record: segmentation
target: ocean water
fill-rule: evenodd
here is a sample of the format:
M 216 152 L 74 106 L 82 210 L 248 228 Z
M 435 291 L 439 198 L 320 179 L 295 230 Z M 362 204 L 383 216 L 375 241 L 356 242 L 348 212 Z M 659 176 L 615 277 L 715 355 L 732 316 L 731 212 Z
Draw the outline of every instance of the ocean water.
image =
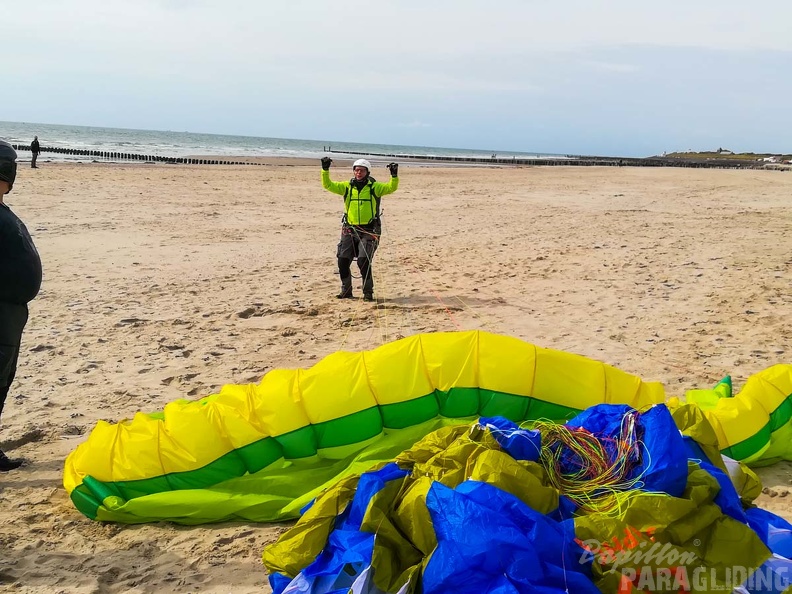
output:
M 207 156 L 274 157 L 321 158 L 329 147 L 337 157 L 346 154 L 351 156 L 385 154 L 477 158 L 490 158 L 494 153 L 499 158 L 529 159 L 560 156 L 540 153 L 504 151 L 489 149 L 480 150 L 431 147 L 371 144 L 325 140 L 289 139 L 179 132 L 12 122 L 0 122 L 0 137 L 13 144 L 29 145 L 36 134 L 43 147 L 129 153 L 167 157 Z M 93 157 L 44 152 L 41 157 L 48 160 L 89 160 Z M 20 159 L 30 158 L 24 151 L 20 151 Z

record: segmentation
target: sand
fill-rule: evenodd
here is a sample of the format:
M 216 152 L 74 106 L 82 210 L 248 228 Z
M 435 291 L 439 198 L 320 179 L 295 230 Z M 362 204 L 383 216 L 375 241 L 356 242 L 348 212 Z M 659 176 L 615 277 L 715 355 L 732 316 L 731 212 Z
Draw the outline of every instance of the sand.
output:
M 309 366 L 333 351 L 366 349 L 417 332 L 479 328 L 599 359 L 649 380 L 663 381 L 670 396 L 709 386 L 730 373 L 738 389 L 748 376 L 779 362 L 792 362 L 792 176 L 788 172 L 629 168 L 448 168 L 402 167 L 400 191 L 384 199 L 384 239 L 374 265 L 380 308 L 360 301 L 336 301 L 335 253 L 341 212 L 341 198 L 321 190 L 318 165 L 276 160 L 265 166 L 198 166 L 40 163 L 38 171 L 21 167 L 15 190 L 5 200 L 26 222 L 40 251 L 45 271 L 43 289 L 31 307 L 18 374 L 1 421 L 0 447 L 28 461 L 21 470 L 0 475 L 0 587 L 15 592 L 269 592 L 259 554 L 286 526 L 232 523 L 194 527 L 102 525 L 84 518 L 70 503 L 60 481 L 64 458 L 82 441 L 98 419 L 117 421 L 181 397 L 196 398 L 216 391 L 224 383 L 256 382 L 272 368 Z M 761 471 L 767 490 L 758 503 L 792 520 L 791 465 L 782 463 Z M 347 168 L 332 170 L 336 180 L 348 176 Z M 376 167 L 375 176 L 386 179 L 385 169 Z

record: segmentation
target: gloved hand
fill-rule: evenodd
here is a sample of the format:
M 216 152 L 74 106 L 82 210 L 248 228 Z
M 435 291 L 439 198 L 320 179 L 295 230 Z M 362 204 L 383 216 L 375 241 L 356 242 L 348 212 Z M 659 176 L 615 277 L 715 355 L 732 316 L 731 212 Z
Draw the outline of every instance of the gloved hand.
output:
M 328 157 L 323 157 L 321 160 L 322 169 L 325 170 L 329 170 L 332 162 L 332 159 Z
M 392 177 L 397 177 L 398 175 L 398 164 L 396 163 L 390 163 L 386 166 L 389 170 Z

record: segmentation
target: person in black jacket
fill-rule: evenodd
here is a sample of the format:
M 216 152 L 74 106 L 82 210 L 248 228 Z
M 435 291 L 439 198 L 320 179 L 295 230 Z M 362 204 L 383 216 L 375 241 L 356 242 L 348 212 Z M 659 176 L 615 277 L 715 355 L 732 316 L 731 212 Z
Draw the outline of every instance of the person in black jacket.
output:
M 4 196 L 10 192 L 13 186 L 17 171 L 16 152 L 10 144 L 0 139 L 0 415 L 15 375 L 23 331 L 28 319 L 28 304 L 38 293 L 42 280 L 42 269 L 40 257 L 26 227 L 4 202 Z M 8 471 L 20 467 L 23 461 L 10 459 L 0 449 L 0 471 Z
M 33 168 L 37 168 L 36 162 L 38 155 L 40 152 L 40 144 L 36 135 L 31 144 L 31 150 L 32 154 L 31 167 Z

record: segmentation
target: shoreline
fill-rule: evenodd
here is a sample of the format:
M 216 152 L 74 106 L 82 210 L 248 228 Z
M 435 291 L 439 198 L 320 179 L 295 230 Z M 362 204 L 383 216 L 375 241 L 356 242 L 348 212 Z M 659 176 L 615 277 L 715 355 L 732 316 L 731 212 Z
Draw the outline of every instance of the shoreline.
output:
M 578 156 L 519 158 L 515 157 L 499 158 L 494 154 L 489 158 L 461 156 L 419 155 L 388 153 L 354 152 L 326 150 L 323 155 L 336 155 L 337 163 L 350 164 L 357 158 L 367 158 L 371 161 L 386 163 L 395 160 L 404 164 L 410 163 L 422 166 L 435 166 L 440 165 L 457 166 L 514 167 L 546 167 L 550 166 L 573 167 L 668 167 L 714 169 L 739 169 L 791 171 L 792 165 L 757 161 L 726 159 L 705 159 L 655 156 L 642 158 L 606 156 Z M 198 165 L 306 165 L 315 163 L 320 157 L 207 155 L 196 154 L 178 157 L 80 149 L 68 149 L 43 147 L 39 158 L 44 162 L 83 162 L 79 157 L 88 157 L 91 162 L 135 162 Z M 47 152 L 76 158 L 42 158 Z M 31 147 L 23 145 L 12 145 L 18 151 L 29 152 Z

